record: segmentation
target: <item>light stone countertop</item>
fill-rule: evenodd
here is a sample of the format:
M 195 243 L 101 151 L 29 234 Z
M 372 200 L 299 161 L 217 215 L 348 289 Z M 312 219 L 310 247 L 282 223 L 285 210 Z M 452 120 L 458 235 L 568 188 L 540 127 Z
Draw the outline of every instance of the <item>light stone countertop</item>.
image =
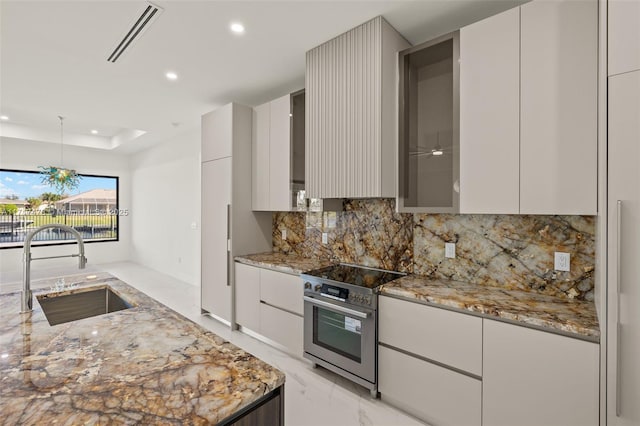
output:
M 599 343 L 600 331 L 594 302 L 561 298 L 542 294 L 453 281 L 437 280 L 415 275 L 408 275 L 379 287 L 380 294 L 435 306 L 453 309 L 478 315 L 491 319 L 502 320 L 525 326 L 530 326 L 552 332 L 570 335 Z
M 95 279 L 87 280 L 86 274 L 66 277 L 66 283 L 76 283 L 79 288 L 63 292 L 78 292 L 87 287 L 107 285 L 135 307 L 117 312 L 53 326 L 49 325 L 36 298 L 32 313 L 20 314 L 20 291 L 0 295 L 0 410 L 3 424 L 201 424 L 218 423 L 283 385 L 285 378 L 283 373 L 196 324 L 109 274 L 99 272 Z M 39 283 L 43 289 L 34 291 L 34 295 L 51 292 L 49 288 L 55 280 Z
M 238 256 L 234 257 L 236 262 L 258 267 L 269 269 L 280 272 L 297 275 L 316 269 L 327 267 L 336 263 L 325 259 L 316 259 L 308 258 L 292 254 L 288 254 L 277 252 L 267 252 Z
M 599 326 L 594 302 L 575 300 L 537 293 L 484 285 L 473 284 L 455 281 L 440 280 L 418 275 L 408 275 L 383 285 L 378 289 L 380 294 L 435 306 L 457 310 L 462 312 L 510 322 L 515 324 L 537 328 L 551 332 L 570 335 L 598 343 L 600 335 Z M 235 257 L 237 262 L 296 275 L 335 264 L 328 260 L 307 258 L 296 255 L 277 252 L 268 252 Z

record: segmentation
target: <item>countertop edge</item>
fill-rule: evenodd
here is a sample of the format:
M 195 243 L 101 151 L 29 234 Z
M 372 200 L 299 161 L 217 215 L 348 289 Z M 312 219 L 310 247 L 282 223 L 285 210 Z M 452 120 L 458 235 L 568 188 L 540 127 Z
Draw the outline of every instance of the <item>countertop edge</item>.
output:
M 290 275 L 297 276 L 307 271 L 304 271 L 284 265 L 280 266 L 275 265 L 253 260 L 242 256 L 236 256 L 233 261 L 243 264 L 260 268 L 288 274 Z

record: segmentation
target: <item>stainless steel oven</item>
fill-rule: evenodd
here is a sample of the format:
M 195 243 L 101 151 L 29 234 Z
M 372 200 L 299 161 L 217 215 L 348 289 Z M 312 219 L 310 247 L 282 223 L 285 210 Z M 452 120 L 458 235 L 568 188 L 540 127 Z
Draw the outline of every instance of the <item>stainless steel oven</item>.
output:
M 377 295 L 375 291 L 378 285 L 399 277 L 403 274 L 351 265 L 338 265 L 300 275 L 305 282 L 304 301 L 304 357 L 319 365 L 370 389 L 372 396 L 377 396 Z

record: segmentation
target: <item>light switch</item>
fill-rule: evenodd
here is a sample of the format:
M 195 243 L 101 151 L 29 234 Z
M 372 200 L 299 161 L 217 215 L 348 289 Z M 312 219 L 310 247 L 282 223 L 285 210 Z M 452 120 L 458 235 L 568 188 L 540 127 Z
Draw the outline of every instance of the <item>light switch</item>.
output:
M 554 257 L 554 269 L 558 271 L 570 271 L 570 253 L 560 252 L 555 252 Z
M 448 258 L 454 258 L 456 257 L 455 252 L 456 243 L 445 243 L 445 257 Z
M 195 221 L 191 223 L 190 227 L 192 230 L 196 230 L 197 228 L 197 221 L 196 223 Z
M 328 233 L 322 233 L 322 242 L 323 244 L 327 244 L 328 242 Z
M 287 237 L 287 231 L 286 229 L 282 229 L 281 232 L 281 237 L 283 241 L 286 241 Z

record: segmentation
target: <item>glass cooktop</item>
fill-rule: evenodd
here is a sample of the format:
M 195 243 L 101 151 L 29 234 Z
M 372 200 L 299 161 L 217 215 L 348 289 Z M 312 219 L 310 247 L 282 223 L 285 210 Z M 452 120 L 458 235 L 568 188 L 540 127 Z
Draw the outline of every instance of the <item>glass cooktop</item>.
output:
M 396 272 L 373 269 L 365 267 L 344 264 L 340 264 L 308 272 L 302 275 L 308 275 L 340 283 L 345 283 L 353 285 L 372 289 L 403 276 L 406 274 Z

